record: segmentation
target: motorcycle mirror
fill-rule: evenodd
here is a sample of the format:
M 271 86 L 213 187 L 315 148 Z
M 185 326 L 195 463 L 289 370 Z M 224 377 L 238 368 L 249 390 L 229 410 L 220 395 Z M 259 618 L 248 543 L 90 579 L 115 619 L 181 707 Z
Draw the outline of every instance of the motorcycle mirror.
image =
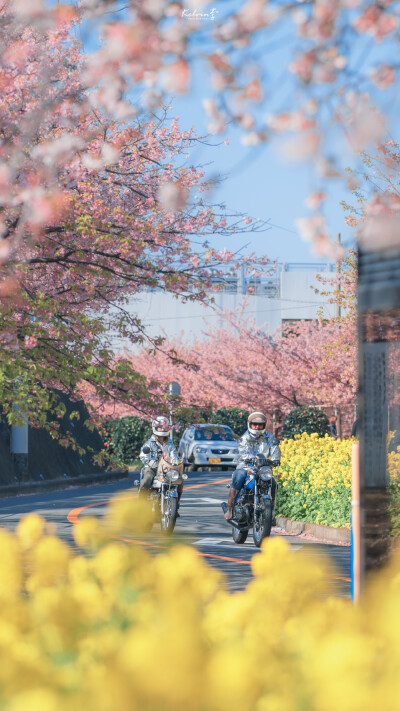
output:
M 148 446 L 144 446 L 142 452 L 145 454 L 149 454 L 151 450 L 150 449 Z

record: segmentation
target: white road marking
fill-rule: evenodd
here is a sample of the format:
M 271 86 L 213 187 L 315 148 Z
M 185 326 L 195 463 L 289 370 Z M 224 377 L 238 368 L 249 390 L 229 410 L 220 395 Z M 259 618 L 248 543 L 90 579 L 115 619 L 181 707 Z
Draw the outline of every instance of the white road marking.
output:
M 230 539 L 207 538 L 203 538 L 197 540 L 192 543 L 193 546 L 213 546 L 222 545 L 237 549 L 239 547 Z M 250 547 L 254 547 L 253 541 L 250 537 L 246 544 L 241 544 L 240 547 L 242 550 Z M 290 543 L 290 547 L 293 552 L 299 550 L 305 546 L 302 544 L 294 544 Z
M 211 503 L 217 504 L 221 504 L 223 500 L 213 499 L 201 499 L 197 498 L 189 499 L 187 498 L 183 501 L 182 499 L 182 508 L 186 508 L 187 506 L 208 505 Z
M 216 503 L 221 504 L 222 502 L 222 500 L 213 498 L 202 497 L 200 500 L 203 502 L 210 503 Z

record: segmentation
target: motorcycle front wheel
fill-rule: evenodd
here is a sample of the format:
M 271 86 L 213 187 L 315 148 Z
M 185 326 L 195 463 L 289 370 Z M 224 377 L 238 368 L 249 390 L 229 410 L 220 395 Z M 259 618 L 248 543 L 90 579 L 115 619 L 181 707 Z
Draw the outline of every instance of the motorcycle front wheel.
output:
M 272 505 L 271 501 L 266 501 L 264 509 L 258 512 L 257 516 L 255 519 L 253 529 L 253 536 L 254 544 L 258 547 L 260 547 L 264 538 L 269 537 L 271 531 L 272 523 Z
M 164 514 L 161 519 L 161 530 L 165 535 L 169 535 L 173 532 L 175 525 L 177 517 L 178 509 L 178 502 L 176 497 L 168 497 L 166 500 L 166 508 Z
M 246 540 L 248 535 L 248 530 L 240 530 L 234 527 L 232 529 L 232 535 L 233 541 L 237 544 L 241 544 L 245 543 Z

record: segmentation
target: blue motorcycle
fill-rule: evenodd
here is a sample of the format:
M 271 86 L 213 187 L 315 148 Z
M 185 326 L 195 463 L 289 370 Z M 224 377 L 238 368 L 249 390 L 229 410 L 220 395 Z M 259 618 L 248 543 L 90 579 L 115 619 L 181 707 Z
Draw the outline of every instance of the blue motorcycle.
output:
M 274 481 L 276 489 L 276 482 L 273 476 L 271 467 L 275 464 L 271 460 L 267 460 L 263 454 L 258 454 L 252 464 L 248 466 L 244 484 L 237 496 L 234 508 L 233 518 L 227 521 L 232 525 L 232 536 L 235 543 L 242 544 L 246 541 L 249 531 L 252 527 L 254 544 L 260 548 L 263 539 L 270 536 L 273 517 L 273 503 L 272 490 Z M 225 513 L 226 503 L 221 506 Z

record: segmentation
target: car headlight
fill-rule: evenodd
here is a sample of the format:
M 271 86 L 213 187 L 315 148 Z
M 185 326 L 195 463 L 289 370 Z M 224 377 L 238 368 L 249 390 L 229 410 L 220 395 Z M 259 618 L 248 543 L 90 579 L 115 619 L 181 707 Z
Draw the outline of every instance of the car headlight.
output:
M 195 447 L 194 452 L 197 453 L 204 453 L 206 450 L 202 447 Z

